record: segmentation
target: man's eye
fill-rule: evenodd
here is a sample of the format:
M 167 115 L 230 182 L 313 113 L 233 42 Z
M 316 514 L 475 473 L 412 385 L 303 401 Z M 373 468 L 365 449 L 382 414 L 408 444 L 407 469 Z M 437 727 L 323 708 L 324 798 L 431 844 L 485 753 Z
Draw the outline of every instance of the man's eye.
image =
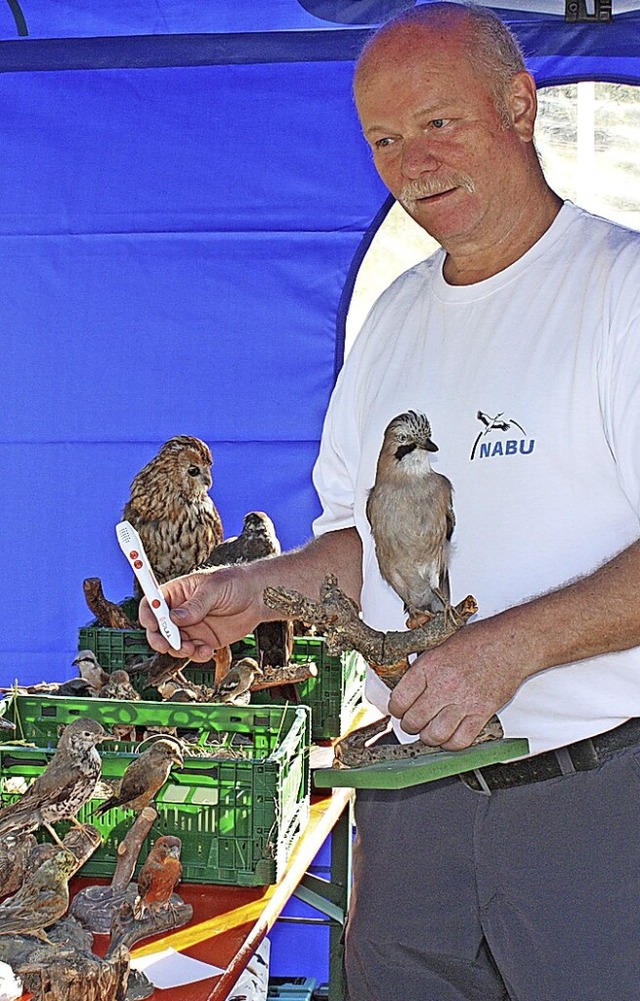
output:
M 434 129 L 441 129 L 447 124 L 449 120 L 441 118 L 438 118 L 431 121 L 431 125 L 432 125 Z
M 385 137 L 375 141 L 374 146 L 376 149 L 380 149 L 385 148 L 393 144 L 393 140 L 389 137 Z

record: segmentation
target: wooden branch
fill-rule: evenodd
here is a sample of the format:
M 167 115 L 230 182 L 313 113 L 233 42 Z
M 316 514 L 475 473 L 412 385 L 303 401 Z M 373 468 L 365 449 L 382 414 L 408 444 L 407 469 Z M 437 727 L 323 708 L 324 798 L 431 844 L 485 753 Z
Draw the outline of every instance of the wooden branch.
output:
M 123 892 L 131 881 L 142 846 L 158 815 L 154 807 L 150 805 L 142 810 L 135 820 L 125 836 L 118 846 L 117 852 L 118 858 L 112 879 L 111 888 L 115 895 Z
M 327 575 L 321 589 L 320 601 L 316 602 L 297 592 L 283 588 L 266 588 L 263 593 L 264 603 L 287 618 L 297 618 L 321 627 L 325 636 L 329 653 L 335 656 L 353 649 L 360 652 L 372 668 L 392 689 L 407 670 L 408 654 L 422 652 L 438 645 L 456 632 L 477 610 L 477 602 L 469 595 L 449 613 L 436 613 L 425 625 L 410 630 L 385 633 L 370 627 L 360 618 L 356 603 L 341 591 L 335 575 Z
M 98 623 L 102 627 L 131 630 L 140 628 L 138 624 L 133 622 L 126 614 L 120 606 L 108 600 L 103 593 L 101 578 L 93 577 L 83 580 L 83 592 L 89 609 L 95 617 Z
M 266 667 L 262 676 L 257 676 L 250 688 L 252 692 L 266 689 L 289 683 L 298 684 L 318 675 L 317 665 L 312 661 L 299 663 L 292 662 L 285 667 Z
M 106 955 L 108 959 L 124 947 L 129 950 L 136 942 L 185 925 L 193 918 L 193 907 L 174 893 L 167 908 L 156 913 L 147 911 L 142 918 L 134 918 L 132 903 L 128 900 L 123 900 L 113 914 L 110 929 L 110 942 Z
M 334 745 L 335 758 L 332 767 L 357 767 L 384 761 L 401 761 L 442 751 L 441 747 L 428 745 L 419 739 L 409 743 L 396 745 L 392 744 L 376 744 L 374 739 L 389 729 L 390 717 L 386 716 L 348 734 Z M 498 717 L 493 715 L 474 740 L 472 746 L 489 741 L 502 738 L 504 733 Z

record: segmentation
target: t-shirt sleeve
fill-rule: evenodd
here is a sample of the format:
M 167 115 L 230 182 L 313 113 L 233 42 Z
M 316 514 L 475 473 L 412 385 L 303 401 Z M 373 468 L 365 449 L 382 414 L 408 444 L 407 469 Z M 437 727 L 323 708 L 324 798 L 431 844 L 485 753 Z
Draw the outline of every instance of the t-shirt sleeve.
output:
M 313 469 L 313 482 L 322 507 L 322 514 L 313 522 L 313 532 L 316 537 L 328 532 L 355 526 L 354 511 L 354 482 L 352 472 L 354 466 L 349 461 L 349 434 L 347 429 L 352 420 L 351 416 L 345 412 L 341 402 L 344 394 L 343 383 L 343 370 L 334 390 L 325 419 L 318 458 Z
M 611 338 L 607 368 L 608 372 L 604 402 L 606 435 L 617 465 L 620 483 L 640 520 L 640 296 L 634 296 L 635 300 L 623 323 L 614 325 L 614 332 Z

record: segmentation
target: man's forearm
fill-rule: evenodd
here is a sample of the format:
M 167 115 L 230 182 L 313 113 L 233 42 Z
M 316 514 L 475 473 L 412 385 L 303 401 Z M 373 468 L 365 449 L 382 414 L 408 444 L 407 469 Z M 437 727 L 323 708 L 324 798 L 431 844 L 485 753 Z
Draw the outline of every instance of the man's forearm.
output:
M 495 618 L 501 620 L 500 629 L 522 646 L 521 655 L 525 655 L 530 665 L 529 673 L 613 651 L 626 649 L 640 644 L 640 541 L 633 544 L 588 576 L 571 582 L 552 592 L 507 610 Z
M 262 586 L 279 586 L 294 589 L 317 601 L 321 586 L 327 574 L 334 574 L 342 590 L 359 604 L 362 585 L 362 547 L 360 538 L 355 527 L 324 534 L 302 547 L 256 564 L 250 564 L 247 569 Z M 277 618 L 277 613 L 265 607 L 265 618 Z
M 640 645 L 640 603 L 637 599 L 640 582 L 640 542 L 637 542 L 589 575 L 542 596 L 465 626 L 443 643 L 418 657 L 393 691 L 389 705 L 390 712 L 402 720 L 402 726 L 408 733 L 417 734 L 428 744 L 454 750 L 469 746 L 491 715 L 508 703 L 525 680 L 541 671 L 601 654 Z

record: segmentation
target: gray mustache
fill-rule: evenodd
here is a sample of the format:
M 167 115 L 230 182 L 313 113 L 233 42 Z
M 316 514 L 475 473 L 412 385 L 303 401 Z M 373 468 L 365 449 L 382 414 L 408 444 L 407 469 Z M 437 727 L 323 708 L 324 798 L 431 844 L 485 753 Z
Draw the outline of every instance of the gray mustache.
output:
M 421 198 L 430 197 L 449 190 L 454 187 L 462 187 L 471 194 L 475 189 L 472 179 L 460 173 L 436 180 L 428 181 L 423 179 L 405 182 L 398 196 L 398 200 L 404 205 L 411 206 Z

